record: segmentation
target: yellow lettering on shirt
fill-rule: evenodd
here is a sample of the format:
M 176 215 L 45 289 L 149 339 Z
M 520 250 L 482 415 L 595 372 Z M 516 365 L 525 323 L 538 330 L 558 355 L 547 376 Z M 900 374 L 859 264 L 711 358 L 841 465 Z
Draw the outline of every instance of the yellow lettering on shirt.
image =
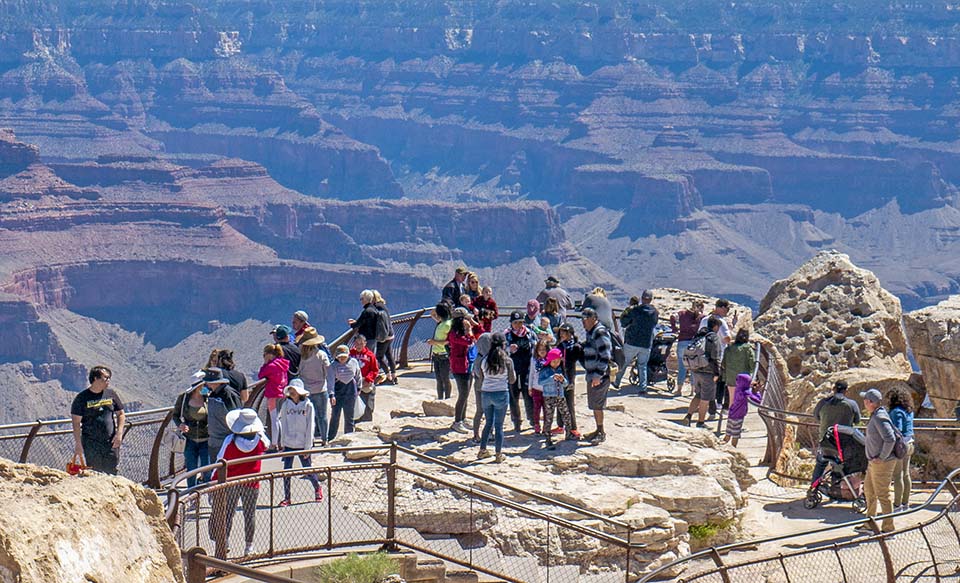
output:
M 87 401 L 86 407 L 89 409 L 104 407 L 113 407 L 113 402 L 112 398 L 106 398 L 95 401 Z

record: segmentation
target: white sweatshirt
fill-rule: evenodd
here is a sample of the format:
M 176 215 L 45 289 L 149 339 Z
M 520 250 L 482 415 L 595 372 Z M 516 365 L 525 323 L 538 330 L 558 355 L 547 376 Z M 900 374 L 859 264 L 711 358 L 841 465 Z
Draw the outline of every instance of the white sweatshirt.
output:
M 282 404 L 280 416 L 280 435 L 279 446 L 296 449 L 312 449 L 315 424 L 314 408 L 313 404 L 308 398 L 304 397 L 297 404 L 287 397 Z

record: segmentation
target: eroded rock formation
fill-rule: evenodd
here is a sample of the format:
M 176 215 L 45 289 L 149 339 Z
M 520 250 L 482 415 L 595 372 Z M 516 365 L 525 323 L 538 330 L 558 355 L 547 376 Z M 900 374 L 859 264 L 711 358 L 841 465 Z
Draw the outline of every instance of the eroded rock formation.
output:
M 100 475 L 73 477 L 61 471 L 24 464 L 16 464 L 0 458 L 0 505 L 4 509 L 0 516 L 0 580 L 22 583 L 75 583 L 79 581 L 96 581 L 102 583 L 180 583 L 184 581 L 179 550 L 164 517 L 164 509 L 155 493 L 125 479 Z

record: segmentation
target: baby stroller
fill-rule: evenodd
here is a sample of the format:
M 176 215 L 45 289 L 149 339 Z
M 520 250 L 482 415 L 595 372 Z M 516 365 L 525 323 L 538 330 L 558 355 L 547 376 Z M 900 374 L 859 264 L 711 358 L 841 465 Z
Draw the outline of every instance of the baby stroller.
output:
M 854 510 L 861 513 L 866 510 L 866 502 L 862 487 L 862 474 L 867 470 L 867 461 L 863 434 L 858 430 L 848 426 L 832 425 L 825 433 L 820 443 L 821 455 L 829 462 L 826 471 L 810 486 L 804 501 L 804 507 L 812 510 L 822 502 L 824 496 L 833 501 L 851 501 Z
M 677 336 L 667 327 L 660 325 L 656 329 L 649 359 L 647 363 L 647 384 L 652 385 L 666 380 L 667 388 L 672 393 L 676 387 L 676 376 L 671 376 L 667 367 L 667 360 Z M 639 371 L 636 359 L 632 364 L 628 379 L 631 384 L 637 385 L 639 381 Z

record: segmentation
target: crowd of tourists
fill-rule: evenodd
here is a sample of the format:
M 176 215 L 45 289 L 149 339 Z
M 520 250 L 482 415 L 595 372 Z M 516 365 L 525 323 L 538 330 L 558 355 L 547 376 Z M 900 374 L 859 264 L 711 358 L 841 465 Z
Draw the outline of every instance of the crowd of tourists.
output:
M 675 339 L 678 368 L 675 393 L 681 395 L 688 380 L 693 395 L 682 423 L 702 428 L 721 406 L 727 411 L 725 442 L 737 447 L 749 403 L 763 398 L 755 389 L 756 352 L 746 328 L 737 329 L 738 314 L 729 318 L 730 302 L 720 298 L 707 314 L 702 301 L 693 300 L 689 307 L 662 319 L 651 290 L 630 298 L 615 327 L 613 307 L 600 286 L 575 303 L 556 276 L 546 278 L 544 288 L 519 311 L 512 311 L 503 330 L 494 325 L 501 315 L 490 286 L 481 286 L 477 275 L 459 267 L 430 314 L 436 325 L 428 343 L 438 399 L 456 398 L 452 431 L 474 434 L 478 459 L 504 460 L 504 428 L 508 410 L 514 433 L 520 434 L 525 425 L 543 438 L 546 449 L 555 449 L 555 438 L 598 445 L 607 439 L 604 415 L 609 388 L 619 389 L 630 368 L 639 394 L 648 392 L 647 366 L 657 338 L 666 333 Z M 285 470 L 296 462 L 311 468 L 311 455 L 302 453 L 339 435 L 354 431 L 355 423 L 373 420 L 377 385 L 398 383 L 392 347 L 394 332 L 384 297 L 374 289 L 360 293 L 361 313 L 346 323 L 355 331 L 350 342 L 331 352 L 302 309 L 293 313 L 290 326 L 278 325 L 271 329 L 272 342 L 264 346 L 257 380 L 251 384 L 235 366 L 231 349 L 215 349 L 174 404 L 170 444 L 182 455 L 188 473 L 220 459 L 233 460 L 281 451 Z M 909 459 L 892 457 L 894 428 L 912 443 L 912 411 L 909 396 L 894 392 L 888 397 L 890 414 L 880 405 L 881 395 L 874 389 L 861 394 L 871 415 L 865 438 L 870 463 L 865 482 L 869 515 L 873 515 L 878 501 L 884 512 L 907 505 L 910 492 Z M 72 408 L 76 456 L 97 471 L 116 475 L 124 416 L 122 400 L 109 386 L 112 372 L 99 365 L 89 372 L 90 387 L 76 396 Z M 235 510 L 242 505 L 247 555 L 252 550 L 259 483 L 253 481 L 219 493 L 209 527 L 218 555 L 224 557 Z M 815 412 L 823 433 L 829 424 L 854 425 L 860 420 L 856 403 L 844 397 L 846 385 L 838 382 L 835 395 L 820 402 Z M 577 424 L 577 365 L 583 368 L 587 408 L 592 412 L 594 428 L 584 435 Z M 270 434 L 255 410 L 248 408 L 253 391 L 262 388 Z M 259 460 L 227 466 L 228 478 L 260 472 Z M 322 485 L 315 474 L 307 474 L 317 502 L 323 499 Z M 585 335 L 580 339 L 568 318 L 577 309 Z M 285 477 L 281 506 L 291 505 L 290 479 Z M 828 456 L 821 451 L 813 480 L 826 470 Z M 218 476 L 192 473 L 187 487 Z M 466 418 L 471 395 L 476 405 L 472 421 Z M 897 484 L 893 504 L 889 496 L 889 482 Z

